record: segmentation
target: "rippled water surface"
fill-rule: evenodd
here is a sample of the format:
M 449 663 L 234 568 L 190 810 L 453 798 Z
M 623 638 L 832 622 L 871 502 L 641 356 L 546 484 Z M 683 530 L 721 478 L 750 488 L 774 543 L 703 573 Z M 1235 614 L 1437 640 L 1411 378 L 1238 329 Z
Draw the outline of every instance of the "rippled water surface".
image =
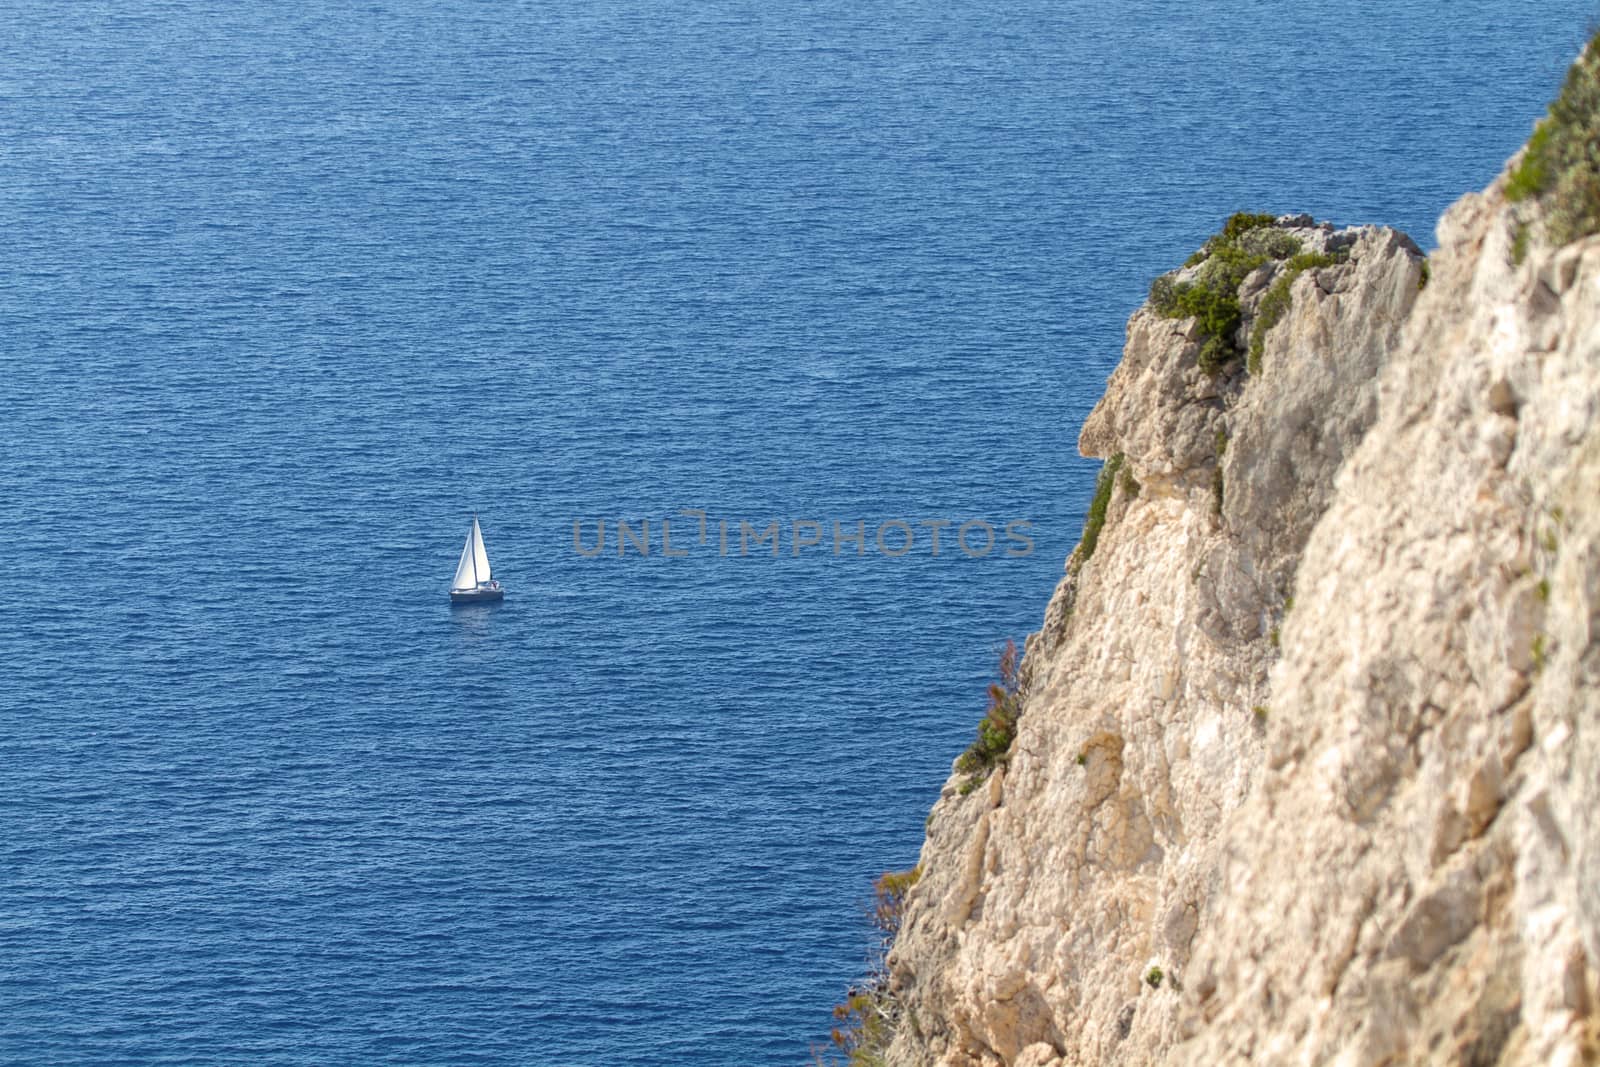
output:
M 397 0 L 324 9 L 226 3 L 9 5 L 0 46 L 0 571 L 10 602 L 0 624 L 0 1061 L 11 1063 L 801 1064 L 866 953 L 869 878 L 914 862 L 927 806 L 974 726 L 997 645 L 1034 627 L 1079 529 L 1094 465 L 1076 456 L 1075 433 L 1119 353 L 1124 320 L 1148 284 L 1240 207 L 1399 224 L 1428 246 L 1433 219 L 1460 192 L 1485 184 L 1522 139 L 1581 42 L 1592 3 L 1346 5 L 1087 3 L 469 3 Z M 499 608 L 450 610 L 444 591 L 474 510 L 509 596 Z M 971 558 L 916 522 L 1032 521 L 1033 554 Z M 738 555 L 739 522 L 782 521 L 782 553 Z M 652 555 L 616 556 L 616 519 L 652 520 Z M 609 551 L 590 560 L 572 549 L 572 520 L 608 521 Z M 890 559 L 872 533 L 893 518 L 913 524 L 913 550 Z M 824 523 L 823 545 L 791 554 L 794 519 Z M 660 521 L 673 516 L 685 557 L 662 558 Z M 827 535 L 867 522 L 864 555 Z

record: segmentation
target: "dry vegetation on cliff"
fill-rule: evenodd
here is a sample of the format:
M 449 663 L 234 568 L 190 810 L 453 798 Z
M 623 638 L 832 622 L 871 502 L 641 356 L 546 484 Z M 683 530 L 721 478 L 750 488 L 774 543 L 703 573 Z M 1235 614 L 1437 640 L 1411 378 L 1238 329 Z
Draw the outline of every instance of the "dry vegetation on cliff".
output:
M 920 866 L 904 871 L 883 872 L 874 882 L 872 922 L 881 939 L 870 963 L 868 978 L 847 991 L 845 1000 L 834 1008 L 835 1025 L 831 1032 L 831 1040 L 837 1054 L 831 1061 L 842 1055 L 844 1067 L 884 1067 L 900 1008 L 889 989 L 887 954 L 900 928 L 907 896 L 920 879 Z M 813 1061 L 821 1067 L 826 1067 L 831 1058 L 824 1050 L 813 1050 Z

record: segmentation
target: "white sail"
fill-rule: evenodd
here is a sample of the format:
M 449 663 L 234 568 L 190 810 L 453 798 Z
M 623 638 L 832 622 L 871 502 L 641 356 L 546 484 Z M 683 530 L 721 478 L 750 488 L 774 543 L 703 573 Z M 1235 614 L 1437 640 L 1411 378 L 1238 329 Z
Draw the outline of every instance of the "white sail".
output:
M 472 525 L 460 555 L 450 590 L 452 604 L 500 601 L 504 595 L 498 582 L 492 581 L 492 575 L 480 525 L 475 515 Z
M 474 570 L 474 558 L 473 549 L 475 538 L 470 533 L 461 554 L 452 584 L 452 590 L 470 590 L 476 588 L 477 580 Z
M 473 552 L 476 577 L 477 582 L 488 582 L 492 576 L 489 562 L 478 521 L 475 515 L 470 541 Z

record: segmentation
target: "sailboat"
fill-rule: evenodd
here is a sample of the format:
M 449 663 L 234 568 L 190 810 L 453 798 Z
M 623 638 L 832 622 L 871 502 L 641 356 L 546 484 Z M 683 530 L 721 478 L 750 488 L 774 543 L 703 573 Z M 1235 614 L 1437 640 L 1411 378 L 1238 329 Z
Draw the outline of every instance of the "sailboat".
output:
M 490 566 L 477 517 L 474 516 L 472 526 L 461 554 L 450 590 L 450 597 L 452 604 L 498 601 L 503 599 L 504 592 L 500 583 L 492 578 Z

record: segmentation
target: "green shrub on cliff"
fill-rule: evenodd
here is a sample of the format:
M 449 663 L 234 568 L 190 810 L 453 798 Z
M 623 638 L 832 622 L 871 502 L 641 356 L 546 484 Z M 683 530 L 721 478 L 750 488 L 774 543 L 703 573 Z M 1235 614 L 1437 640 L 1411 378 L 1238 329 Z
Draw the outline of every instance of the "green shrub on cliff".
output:
M 1124 467 L 1125 455 L 1119 452 L 1112 456 L 1103 466 L 1097 477 L 1096 488 L 1086 515 L 1085 524 L 1081 539 L 1081 561 L 1086 562 L 1094 553 L 1104 526 L 1111 496 L 1117 480 L 1118 472 Z
M 1193 281 L 1178 281 L 1170 274 L 1159 277 L 1150 285 L 1149 302 L 1153 310 L 1166 318 L 1193 318 L 1199 323 L 1201 340 L 1198 364 L 1208 374 L 1216 375 L 1241 354 L 1235 339 L 1242 320 L 1238 289 L 1246 276 L 1266 262 L 1295 255 L 1302 246 L 1297 238 L 1277 228 L 1273 216 L 1241 212 L 1230 217 L 1219 234 L 1213 235 L 1184 266 L 1200 266 Z
M 979 723 L 976 740 L 957 758 L 955 770 L 968 776 L 960 791 L 967 793 L 995 767 L 1007 760 L 1026 695 L 1026 687 L 1021 668 L 1021 655 L 1014 641 L 1008 640 L 1000 656 L 998 681 L 988 686 L 989 704 L 984 717 Z
M 1549 121 L 1541 119 L 1527 143 L 1523 157 L 1508 177 L 1505 192 L 1508 199 L 1515 202 L 1536 198 L 1544 192 L 1549 182 L 1547 156 L 1551 130 Z
M 1234 241 L 1253 230 L 1273 226 L 1275 219 L 1273 215 L 1261 213 L 1237 212 L 1226 221 L 1219 237 L 1224 241 Z
M 1562 90 L 1531 136 L 1521 160 L 1509 177 L 1504 191 L 1511 201 L 1537 200 L 1545 211 L 1545 233 L 1556 247 L 1600 231 L 1600 34 L 1595 35 L 1569 71 Z

